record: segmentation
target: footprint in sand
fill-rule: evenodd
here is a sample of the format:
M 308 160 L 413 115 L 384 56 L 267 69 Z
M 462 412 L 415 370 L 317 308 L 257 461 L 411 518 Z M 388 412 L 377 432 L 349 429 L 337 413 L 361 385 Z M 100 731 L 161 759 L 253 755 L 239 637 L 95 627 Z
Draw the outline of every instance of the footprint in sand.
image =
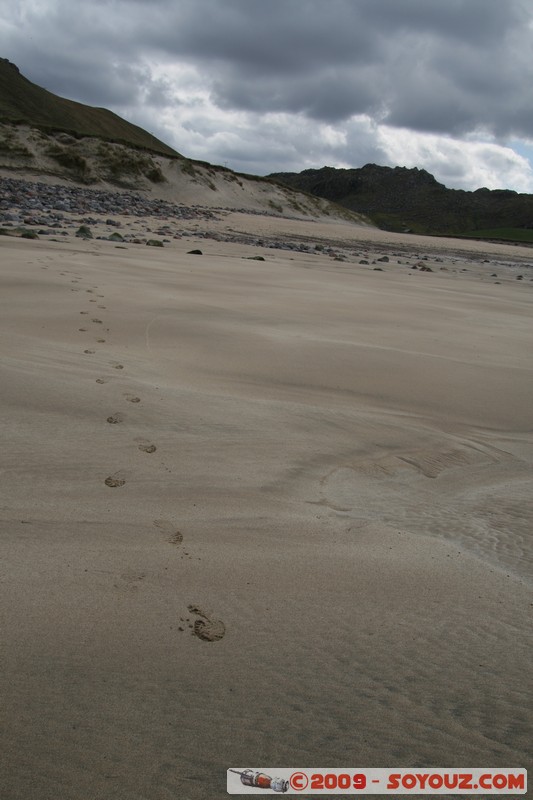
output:
M 85 332 L 88 330 L 84 328 L 82 328 L 77 329 L 81 332 Z
M 124 418 L 124 416 L 119 412 L 117 412 L 107 418 L 107 422 L 110 424 L 117 424 L 123 422 Z
M 106 341 L 105 339 L 101 338 L 100 338 L 96 340 L 98 344 L 99 343 L 105 343 Z
M 126 394 L 124 396 L 126 397 L 127 401 L 135 404 L 141 402 L 141 400 L 139 397 Z
M 82 315 L 86 315 L 90 312 L 86 311 L 80 311 L 79 313 Z
M 163 519 L 158 519 L 153 521 L 153 524 L 167 535 L 167 541 L 172 544 L 181 544 L 183 541 L 183 536 L 182 534 L 171 521 Z
M 91 320 L 93 323 L 102 324 L 102 320 L 95 318 L 94 318 Z
M 95 382 L 99 384 L 103 384 L 107 383 L 107 380 L 102 378 L 97 378 Z
M 107 487 L 113 488 L 122 487 L 127 482 L 123 479 L 116 478 L 112 476 L 110 476 L 106 478 L 104 482 Z
M 150 454 L 156 452 L 157 448 L 154 444 L 140 444 L 137 448 L 143 452 Z
M 194 621 L 193 634 L 203 641 L 211 642 L 220 640 L 225 636 L 226 630 L 224 623 L 220 620 L 209 618 L 199 607 L 192 605 L 188 605 L 189 612 L 196 615 L 200 618 Z
M 93 350 L 89 350 L 87 349 L 83 351 L 85 355 L 86 354 L 93 354 L 96 352 Z
M 114 369 L 120 370 L 124 369 L 124 366 L 122 364 L 115 362 L 111 362 L 110 366 L 111 365 Z

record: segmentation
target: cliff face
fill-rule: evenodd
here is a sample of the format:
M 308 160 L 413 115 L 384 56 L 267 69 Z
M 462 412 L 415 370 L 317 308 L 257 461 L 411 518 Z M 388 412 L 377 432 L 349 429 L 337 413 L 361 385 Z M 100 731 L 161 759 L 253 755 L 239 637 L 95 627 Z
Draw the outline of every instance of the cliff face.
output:
M 269 177 L 320 197 L 326 198 L 357 212 L 366 215 L 382 228 L 393 230 L 411 230 L 422 233 L 464 233 L 481 229 L 512 228 L 533 229 L 533 196 L 505 190 L 480 189 L 474 192 L 448 189 L 425 170 L 400 167 L 390 168 L 369 164 L 359 169 L 337 169 L 329 167 L 306 170 L 300 173 L 276 173 Z

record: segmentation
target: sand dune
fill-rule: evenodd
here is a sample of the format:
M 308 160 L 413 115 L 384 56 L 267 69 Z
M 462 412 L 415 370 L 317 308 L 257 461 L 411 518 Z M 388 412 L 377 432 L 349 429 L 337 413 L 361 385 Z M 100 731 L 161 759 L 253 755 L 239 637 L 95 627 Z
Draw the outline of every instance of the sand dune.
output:
M 194 236 L 158 249 L 68 238 L 64 243 L 0 238 L 2 497 L 4 738 L 1 785 L 5 800 L 223 798 L 229 766 L 530 766 L 532 729 L 531 684 L 533 387 L 531 250 L 398 236 L 353 226 L 232 214 L 211 227 L 333 245 L 340 261 L 322 251 L 303 253 L 202 239 L 203 256 L 188 255 Z M 413 269 L 422 257 L 433 273 Z
M 331 218 L 365 222 L 363 217 L 328 201 L 261 178 L 235 173 L 227 168 L 189 160 L 182 157 L 174 158 L 141 151 L 125 144 L 107 142 L 97 137 L 74 138 L 67 134 L 33 128 L 25 124 L 11 124 L 0 121 L 0 135 L 10 144 L 0 150 L 0 177 L 14 177 L 69 187 L 77 184 L 99 190 L 140 193 L 149 198 L 213 208 L 232 208 L 316 218 L 327 216 Z M 57 159 L 58 150 L 64 158 Z M 80 164 L 84 165 L 80 175 Z

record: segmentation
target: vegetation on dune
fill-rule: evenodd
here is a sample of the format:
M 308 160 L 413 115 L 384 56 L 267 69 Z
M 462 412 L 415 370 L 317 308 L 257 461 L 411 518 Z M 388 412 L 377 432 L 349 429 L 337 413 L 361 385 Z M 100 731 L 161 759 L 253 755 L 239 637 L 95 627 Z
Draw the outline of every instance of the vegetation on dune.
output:
M 190 160 L 185 158 L 181 163 L 181 169 L 183 173 L 189 176 L 194 178 L 197 174 L 193 162 Z
M 95 137 L 85 137 L 77 138 L 66 132 L 48 134 L 27 125 L 21 126 L 5 122 L 0 124 L 0 160 L 3 166 L 9 169 L 24 168 L 27 163 L 32 169 L 36 169 L 39 162 L 42 173 L 59 174 L 85 184 L 92 184 L 101 179 L 131 188 L 142 184 L 141 178 L 145 178 L 152 183 L 162 183 L 166 180 L 158 161 L 159 155 L 127 145 L 115 143 Z M 63 168 L 58 170 L 52 162 Z
M 160 168 L 157 164 L 153 166 L 148 168 L 144 175 L 152 182 L 155 183 L 162 183 L 166 180 Z
M 52 144 L 45 150 L 46 154 L 60 165 L 71 171 L 82 181 L 86 183 L 90 182 L 92 178 L 90 169 L 85 158 L 78 151 L 56 144 Z
M 0 134 L 0 153 L 6 155 L 17 158 L 31 158 L 34 156 L 27 147 L 19 142 L 12 132 L 6 126 L 2 126 L 3 130 Z
M 162 183 L 165 179 L 161 170 L 150 154 L 137 152 L 118 144 L 101 142 L 97 151 L 99 162 L 112 178 L 119 180 L 125 178 L 132 178 L 144 176 L 154 183 Z

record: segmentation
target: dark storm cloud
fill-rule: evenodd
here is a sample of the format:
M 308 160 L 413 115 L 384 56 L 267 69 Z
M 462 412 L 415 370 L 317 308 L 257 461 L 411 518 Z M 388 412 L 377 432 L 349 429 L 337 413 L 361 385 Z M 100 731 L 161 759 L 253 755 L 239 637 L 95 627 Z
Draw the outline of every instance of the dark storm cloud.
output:
M 225 107 L 249 110 L 302 112 L 317 120 L 338 122 L 360 113 L 379 114 L 386 123 L 451 134 L 483 128 L 498 135 L 514 133 L 533 135 L 533 119 L 522 111 L 528 105 L 533 76 L 531 9 L 523 0 L 366 0 L 225 0 L 188 0 L 172 11 L 173 4 L 155 3 L 146 35 L 151 47 L 170 56 L 193 61 L 200 68 L 216 102 Z
M 320 75 L 305 75 L 288 84 L 282 83 L 276 78 L 266 78 L 254 84 L 252 89 L 249 81 L 237 80 L 228 75 L 214 79 L 211 90 L 222 108 L 237 108 L 248 111 L 260 112 L 271 111 L 293 113 L 302 113 L 314 119 L 325 121 L 335 121 L 346 117 L 346 107 L 351 109 L 350 114 L 367 113 L 378 108 L 379 99 L 368 85 L 362 74 L 355 74 L 349 70 L 329 68 L 322 71 Z
M 397 34 L 405 31 L 421 35 L 428 34 L 436 34 L 450 41 L 464 41 L 474 45 L 486 46 L 497 42 L 508 27 L 512 27 L 526 16 L 521 0 L 504 2 L 500 0 L 398 0 L 360 0 L 357 4 L 358 13 L 362 14 L 369 27 L 377 28 L 386 35 Z
M 523 109 L 530 106 L 530 87 L 533 83 L 531 5 L 525 0 L 319 0 L 125 0 L 72 3 L 68 0 L 44 0 L 21 11 L 5 48 L 31 78 L 46 84 L 53 90 L 90 103 L 131 106 L 149 91 L 150 76 L 139 68 L 145 58 L 194 64 L 215 102 L 225 109 L 302 113 L 319 121 L 340 122 L 362 112 L 391 124 L 453 134 L 482 128 L 497 134 L 533 135 L 533 118 Z
M 173 54 L 204 60 L 207 64 L 224 63 L 237 71 L 246 68 L 246 77 L 277 76 L 294 76 L 335 64 L 363 64 L 377 57 L 363 27 L 358 25 L 353 4 L 344 0 L 267 0 L 226 0 L 222 3 L 215 0 L 185 0 L 172 12 L 172 5 L 164 2 L 156 3 L 150 37 L 152 44 Z M 167 18 L 167 25 L 162 27 L 160 23 L 163 17 Z M 169 24 L 168 12 L 173 23 Z

